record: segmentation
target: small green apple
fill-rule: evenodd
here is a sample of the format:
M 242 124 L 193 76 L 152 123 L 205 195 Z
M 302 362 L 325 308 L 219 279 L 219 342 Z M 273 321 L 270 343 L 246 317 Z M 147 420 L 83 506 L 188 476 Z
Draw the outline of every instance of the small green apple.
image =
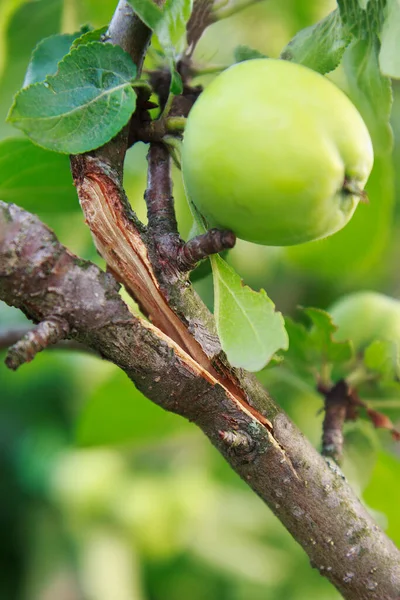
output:
M 211 225 L 232 230 L 239 238 L 264 245 L 293 245 L 328 236 L 345 226 L 355 211 L 373 164 L 373 149 L 368 131 L 359 113 L 344 93 L 325 77 L 303 66 L 282 60 L 268 59 L 255 59 L 236 64 L 219 75 L 205 90 L 196 102 L 188 118 L 182 150 L 182 173 L 188 196 Z
M 376 292 L 368 291 L 362 291 L 345 296 L 336 302 L 328 311 L 332 315 L 334 323 L 338 326 L 338 330 L 335 334 L 335 338 L 339 340 L 351 339 L 356 350 L 361 351 L 375 340 L 392 340 L 400 342 L 400 301 Z

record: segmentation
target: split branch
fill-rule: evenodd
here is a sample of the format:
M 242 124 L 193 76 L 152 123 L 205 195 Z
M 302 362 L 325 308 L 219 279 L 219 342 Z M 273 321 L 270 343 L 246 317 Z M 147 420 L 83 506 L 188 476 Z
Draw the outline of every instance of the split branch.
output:
M 398 600 L 400 587 L 400 553 L 379 528 L 354 495 L 340 470 L 334 465 L 321 457 L 253 378 L 243 373 L 242 385 L 247 404 L 157 328 L 131 314 L 118 293 L 118 285 L 111 275 L 104 273 L 95 265 L 74 256 L 59 243 L 52 232 L 35 217 L 16 207 L 0 202 L 0 299 L 20 309 L 37 324 L 55 315 L 68 323 L 70 339 L 83 343 L 122 369 L 145 395 L 165 409 L 179 414 L 197 424 L 238 474 L 270 507 L 308 554 L 312 564 L 337 587 L 347 600 Z

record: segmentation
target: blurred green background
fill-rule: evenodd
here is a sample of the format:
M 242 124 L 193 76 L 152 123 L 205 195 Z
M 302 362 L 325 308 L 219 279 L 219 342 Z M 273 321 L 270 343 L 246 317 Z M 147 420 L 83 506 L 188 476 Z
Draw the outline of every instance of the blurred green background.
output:
M 310 565 L 306 556 L 262 502 L 243 484 L 195 427 L 153 405 L 137 392 L 121 371 L 95 357 L 62 351 L 47 351 L 13 374 L 0 363 L 0 598 L 6 600 L 195 600 L 334 600 L 340 596 Z M 369 184 L 370 206 L 361 206 L 347 229 L 328 240 L 291 249 L 267 248 L 239 242 L 228 258 L 246 282 L 256 289 L 263 286 L 281 311 L 295 315 L 297 305 L 325 307 L 346 291 L 369 288 L 400 297 L 398 270 L 400 211 L 395 204 L 400 188 L 392 164 L 399 164 L 399 146 L 395 143 L 393 156 L 375 140 L 376 163 Z M 58 32 L 73 32 L 86 22 L 98 27 L 107 23 L 115 6 L 114 0 L 0 0 L 0 199 L 18 204 L 38 214 L 71 250 L 102 265 L 95 252 L 72 185 L 67 158 L 37 149 L 4 122 L 15 91 L 21 86 L 32 49 L 39 39 Z M 334 1 L 266 0 L 208 28 L 194 55 L 198 67 L 232 64 L 235 46 L 247 44 L 274 58 L 297 31 L 317 21 L 335 7 Z M 396 542 L 400 544 L 400 452 L 385 432 L 377 433 L 368 422 L 362 421 L 347 426 L 344 470 L 365 503 Z M 321 430 L 321 397 L 306 383 L 286 375 L 277 366 L 258 375 L 317 448 Z M 128 152 L 125 182 L 129 198 L 141 218 L 145 219 L 146 146 L 138 145 Z M 187 236 L 192 222 L 184 197 L 179 172 L 174 172 L 174 189 L 181 235 Z M 24 323 L 22 314 L 0 303 L 0 330 Z M 396 421 L 400 416 L 400 403 L 396 397 L 375 401 Z M 212 282 L 209 276 L 195 284 L 207 304 L 212 308 Z M 395 87 L 392 123 L 395 138 L 400 129 L 400 101 Z M 330 76 L 348 92 L 346 77 L 340 69 Z M 27 156 L 26 169 L 13 170 L 14 156 Z M 206 85 L 208 75 L 198 80 Z

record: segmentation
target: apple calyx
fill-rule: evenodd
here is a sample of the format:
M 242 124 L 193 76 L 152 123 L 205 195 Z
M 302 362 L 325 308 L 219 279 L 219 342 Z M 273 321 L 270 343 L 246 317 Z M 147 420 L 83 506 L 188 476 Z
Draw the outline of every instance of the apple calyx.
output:
M 342 188 L 344 193 L 358 196 L 361 203 L 365 204 L 369 204 L 369 199 L 367 194 L 364 189 L 360 188 L 360 183 L 354 179 L 345 177 Z

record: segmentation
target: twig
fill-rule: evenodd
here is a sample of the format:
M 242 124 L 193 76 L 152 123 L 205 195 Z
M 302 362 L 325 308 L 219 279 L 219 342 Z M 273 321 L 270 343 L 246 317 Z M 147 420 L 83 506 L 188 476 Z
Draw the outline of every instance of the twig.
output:
M 353 385 L 351 387 L 347 379 L 341 380 L 332 387 L 319 386 L 319 390 L 324 396 L 325 400 L 324 404 L 325 414 L 323 424 L 322 447 L 322 454 L 333 459 L 339 464 L 342 459 L 344 438 L 343 435 L 343 428 L 345 421 L 358 419 L 359 415 L 360 409 L 364 409 L 368 418 L 376 428 L 385 429 L 390 432 L 395 441 L 400 441 L 400 431 L 397 430 L 389 417 L 381 412 L 373 409 L 368 402 L 360 398 L 356 389 Z M 364 376 L 369 374 L 363 371 Z M 364 377 L 361 381 L 365 381 Z
M 204 234 L 195 237 L 187 242 L 181 247 L 177 258 L 178 266 L 183 272 L 193 270 L 201 260 L 208 257 L 213 254 L 219 253 L 224 250 L 233 248 L 236 241 L 236 236 L 232 231 L 226 230 L 211 229 Z
M 166 131 L 170 133 L 175 132 L 180 132 L 184 131 L 186 124 L 186 118 L 181 116 L 171 116 L 166 119 L 165 125 L 166 127 Z
M 42 321 L 33 329 L 24 335 L 20 340 L 10 347 L 6 357 L 5 362 L 8 368 L 15 370 L 23 364 L 31 361 L 37 353 L 42 351 L 49 346 L 54 344 L 64 339 L 68 336 L 70 329 L 68 323 L 62 318 L 55 316 L 50 316 Z
M 170 167 L 170 159 L 168 149 L 162 144 L 150 144 L 148 155 L 148 182 L 145 197 L 147 205 L 148 229 L 152 243 L 150 257 L 158 279 L 164 282 L 174 283 L 180 279 L 180 273 L 187 273 L 196 268 L 198 262 L 211 255 L 233 247 L 235 243 L 236 238 L 232 231 L 212 229 L 206 233 L 198 236 L 185 243 L 179 236 L 175 214 Z
M 0 351 L 14 345 L 25 336 L 32 331 L 32 326 L 21 326 L 8 329 L 0 330 Z M 49 350 L 60 350 L 75 351 L 92 354 L 96 354 L 93 350 L 73 340 L 61 340 L 46 348 Z
M 129 53 L 134 63 L 136 64 L 139 76 L 147 49 L 149 45 L 152 33 L 149 29 L 139 18 L 134 12 L 131 4 L 126 0 L 119 0 L 118 4 L 109 26 L 107 34 L 108 40 L 112 43 L 121 46 L 125 51 Z
M 343 426 L 346 420 L 350 418 L 355 418 L 354 408 L 352 408 L 353 402 L 347 385 L 344 380 L 340 380 L 337 384 L 325 392 L 325 415 L 323 423 L 322 448 L 322 454 L 333 459 L 338 463 L 341 462 L 343 450 Z
M 190 58 L 193 54 L 197 44 L 204 32 L 215 20 L 212 9 L 213 5 L 213 0 L 195 0 L 190 18 L 187 24 L 187 39 L 188 47 L 186 53 L 187 58 Z
M 191 74 L 193 78 L 212 74 L 218 74 L 225 70 L 230 66 L 228 65 L 207 65 L 209 66 L 197 67 L 192 67 L 190 71 Z

